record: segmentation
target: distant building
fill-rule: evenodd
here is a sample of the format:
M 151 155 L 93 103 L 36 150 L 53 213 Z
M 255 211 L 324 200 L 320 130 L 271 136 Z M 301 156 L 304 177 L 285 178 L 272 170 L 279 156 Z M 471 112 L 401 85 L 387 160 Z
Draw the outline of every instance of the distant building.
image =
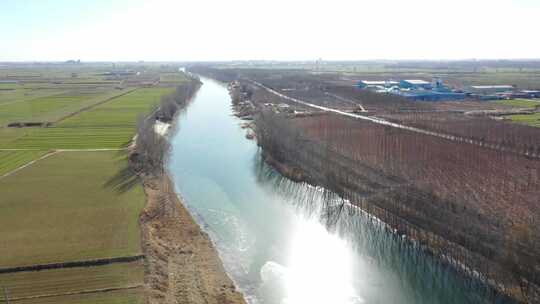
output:
M 357 83 L 357 87 L 364 89 L 369 88 L 388 88 L 393 86 L 397 86 L 399 83 L 396 81 L 389 80 L 377 81 L 366 80 L 362 80 Z
M 409 80 L 401 80 L 399 84 L 400 88 L 413 89 L 423 89 L 428 90 L 432 88 L 432 84 L 430 82 L 423 80 L 416 79 L 413 79 Z
M 363 89 L 371 90 L 378 93 L 382 93 L 398 95 L 410 100 L 429 101 L 454 100 L 461 100 L 465 99 L 467 95 L 465 93 L 452 90 L 445 86 L 440 78 L 434 78 L 432 82 L 417 79 L 396 81 L 377 81 L 363 80 L 358 82 L 357 86 Z
M 463 100 L 467 96 L 463 93 L 447 92 L 436 91 L 430 90 L 423 89 L 419 90 L 410 90 L 406 91 L 404 90 L 392 92 L 405 98 L 410 100 L 421 101 L 432 101 L 455 100 Z
M 471 86 L 469 89 L 471 93 L 478 94 L 483 94 L 487 95 L 506 92 L 512 91 L 516 88 L 515 87 L 511 85 L 474 85 L 476 86 Z
M 540 91 L 536 90 L 522 90 L 524 91 L 520 91 L 525 94 L 526 94 L 528 98 L 540 98 Z

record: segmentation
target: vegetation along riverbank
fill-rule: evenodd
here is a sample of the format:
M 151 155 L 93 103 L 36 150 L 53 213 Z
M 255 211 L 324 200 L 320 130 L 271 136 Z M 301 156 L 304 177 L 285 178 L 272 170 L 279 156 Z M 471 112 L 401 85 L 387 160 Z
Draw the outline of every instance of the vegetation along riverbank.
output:
M 188 102 L 201 84 L 198 79 L 192 78 L 190 81 L 178 87 L 174 93 L 163 98 L 159 107 L 148 117 L 139 120 L 136 139 L 129 149 L 129 171 L 121 177 L 120 187 L 129 186 L 133 179 L 141 179 L 146 196 L 146 206 L 139 217 L 143 251 L 146 257 L 145 280 L 145 303 L 216 303 L 244 303 L 242 294 L 238 292 L 222 266 L 219 256 L 207 234 L 197 225 L 174 191 L 174 187 L 165 169 L 169 148 L 169 142 L 165 134 L 157 129 L 156 125 L 171 124 L 179 111 L 184 110 Z

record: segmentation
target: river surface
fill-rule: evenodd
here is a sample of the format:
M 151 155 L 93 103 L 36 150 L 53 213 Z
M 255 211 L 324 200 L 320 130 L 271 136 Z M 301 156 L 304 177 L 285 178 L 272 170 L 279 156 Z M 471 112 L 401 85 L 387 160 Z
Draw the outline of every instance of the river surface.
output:
M 336 218 L 327 216 L 334 205 L 321 190 L 307 185 L 294 183 L 282 177 L 262 162 L 256 142 L 245 139 L 245 131 L 239 125 L 243 122 L 232 115 L 230 98 L 224 85 L 209 79 L 201 78 L 204 84 L 185 112 L 178 116 L 175 133 L 171 135 L 172 149 L 168 165 L 177 191 L 200 226 L 208 232 L 219 252 L 228 273 L 249 303 L 315 304 L 396 303 L 488 303 L 482 288 L 471 286 L 471 283 L 437 263 L 430 257 L 385 229 L 383 224 L 359 212 L 343 212 Z

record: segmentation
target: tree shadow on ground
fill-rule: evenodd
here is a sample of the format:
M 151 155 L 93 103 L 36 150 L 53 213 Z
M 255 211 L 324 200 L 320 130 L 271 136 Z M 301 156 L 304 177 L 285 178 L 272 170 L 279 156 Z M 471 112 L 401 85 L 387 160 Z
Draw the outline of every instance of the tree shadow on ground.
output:
M 129 166 L 126 161 L 126 164 L 114 175 L 105 182 L 103 186 L 106 188 L 111 189 L 117 193 L 122 194 L 127 192 L 136 186 L 140 184 L 141 180 L 138 174 L 131 168 Z

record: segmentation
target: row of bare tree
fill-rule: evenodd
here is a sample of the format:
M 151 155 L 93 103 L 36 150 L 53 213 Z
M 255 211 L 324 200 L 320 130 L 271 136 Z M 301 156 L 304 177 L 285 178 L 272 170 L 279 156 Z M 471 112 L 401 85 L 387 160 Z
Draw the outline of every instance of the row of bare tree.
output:
M 335 115 L 328 115 L 291 120 L 262 107 L 256 122 L 257 138 L 264 151 L 277 160 L 305 171 L 309 181 L 329 189 L 382 219 L 398 231 L 420 241 L 440 255 L 450 256 L 457 265 L 466 264 L 468 272 L 480 271 L 485 281 L 497 282 L 499 289 L 509 293 L 512 287 L 519 286 L 524 299 L 537 297 L 537 288 L 540 284 L 540 237 L 538 203 L 540 195 L 540 161 L 464 143 L 460 144 L 429 136 L 358 121 Z
M 159 106 L 154 110 L 150 116 L 143 116 L 139 117 L 136 128 L 136 136 L 134 150 L 130 155 L 130 162 L 133 169 L 138 173 L 146 176 L 157 177 L 163 175 L 165 168 L 165 162 L 169 152 L 170 146 L 167 138 L 156 132 L 155 127 L 156 121 L 171 123 L 179 110 L 185 109 L 189 101 L 199 88 L 202 82 L 195 78 L 190 78 L 190 81 L 183 83 L 177 87 L 173 93 L 162 97 Z

